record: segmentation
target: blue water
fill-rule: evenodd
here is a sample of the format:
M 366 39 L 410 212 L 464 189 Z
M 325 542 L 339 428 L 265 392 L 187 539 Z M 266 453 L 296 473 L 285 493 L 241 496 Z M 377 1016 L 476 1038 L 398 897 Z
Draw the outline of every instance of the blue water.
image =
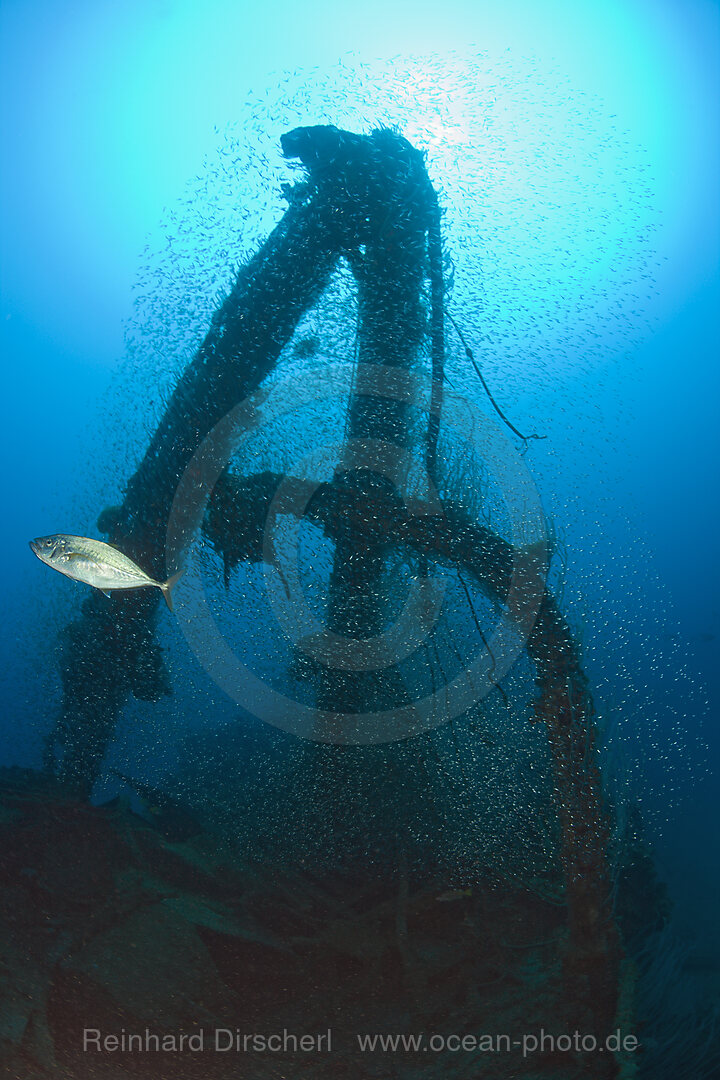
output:
M 43 744 L 61 705 L 56 636 L 78 611 L 86 589 L 50 572 L 31 556 L 27 539 L 57 530 L 97 536 L 96 515 L 119 498 L 162 411 L 161 397 L 187 363 L 238 263 L 253 252 L 284 211 L 278 185 L 294 175 L 280 157 L 279 136 L 299 124 L 328 123 L 366 133 L 378 124 L 395 124 L 423 152 L 444 213 L 444 243 L 456 269 L 450 303 L 501 405 L 520 429 L 544 434 L 523 456 L 564 549 L 562 605 L 579 636 L 601 723 L 610 725 L 604 765 L 623 801 L 641 806 L 657 870 L 673 902 L 672 928 L 705 997 L 718 993 L 720 862 L 716 835 L 720 613 L 718 584 L 717 413 L 720 296 L 718 206 L 719 7 L 714 3 L 502 5 L 449 3 L 440 7 L 365 4 L 361 12 L 283 3 L 278 14 L 220 2 L 99 5 L 9 0 L 0 11 L 3 109 L 1 346 L 5 384 L 3 536 L 6 567 L 3 595 L 0 765 L 40 768 Z M 161 623 L 176 695 L 156 705 L 130 702 L 109 754 L 114 768 L 151 781 L 178 767 L 188 736 L 209 740 L 240 725 L 272 756 L 275 734 L 216 687 L 171 623 Z M 272 623 L 243 604 L 236 642 L 257 665 L 280 663 Z M 314 421 L 303 414 L 259 455 L 282 471 L 312 443 Z M 478 411 L 493 412 L 449 327 L 448 376 Z M 95 791 L 98 802 L 123 789 L 107 772 Z M 243 578 L 234 596 L 257 596 L 258 584 Z

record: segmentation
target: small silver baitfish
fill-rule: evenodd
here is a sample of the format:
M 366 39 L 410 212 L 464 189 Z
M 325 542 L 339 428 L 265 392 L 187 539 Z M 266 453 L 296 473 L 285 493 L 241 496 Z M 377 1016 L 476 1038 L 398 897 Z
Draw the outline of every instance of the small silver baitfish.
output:
M 159 582 L 149 577 L 127 556 L 110 544 L 90 538 L 64 534 L 54 534 L 30 540 L 29 546 L 38 558 L 49 566 L 72 579 L 81 581 L 108 593 L 113 590 L 125 590 L 151 586 L 161 589 L 169 609 L 173 610 L 171 590 L 183 572 L 179 571 L 164 582 Z

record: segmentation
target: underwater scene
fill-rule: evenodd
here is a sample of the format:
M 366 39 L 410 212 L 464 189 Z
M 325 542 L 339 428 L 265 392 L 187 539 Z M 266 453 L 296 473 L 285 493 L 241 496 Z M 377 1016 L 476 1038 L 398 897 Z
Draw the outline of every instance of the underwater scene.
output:
M 6 0 L 0 9 L 3 426 L 5 552 L 0 717 L 0 1073 L 14 1080 L 235 1080 L 709 1080 L 720 1075 L 720 854 L 717 793 L 720 602 L 717 553 L 720 7 L 709 0 L 597 3 L 292 4 Z

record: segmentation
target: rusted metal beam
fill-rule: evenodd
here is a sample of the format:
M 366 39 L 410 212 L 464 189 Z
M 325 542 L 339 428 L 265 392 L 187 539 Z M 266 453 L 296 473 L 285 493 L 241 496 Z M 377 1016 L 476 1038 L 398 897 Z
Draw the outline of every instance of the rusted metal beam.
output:
M 381 369 L 389 373 L 412 371 L 419 363 L 419 349 L 426 335 L 426 317 L 421 297 L 428 266 L 428 236 L 434 197 L 421 154 L 396 133 L 388 130 L 375 133 L 378 155 L 386 175 L 382 188 L 383 197 L 374 199 L 362 232 L 362 250 L 352 265 L 358 282 L 358 369 L 348 407 L 344 450 L 335 474 L 339 483 L 370 495 L 379 485 L 385 489 L 402 488 L 402 477 L 397 468 L 423 433 L 413 426 L 412 402 L 388 395 L 369 394 L 363 384 L 363 375 Z M 377 535 L 360 535 L 348 522 L 348 528 L 335 532 L 335 548 L 328 592 L 327 629 L 346 640 L 377 638 L 387 618 L 390 584 L 387 579 L 387 541 Z M 315 677 L 318 707 L 334 712 L 359 712 L 379 696 L 404 701 L 407 694 L 396 669 L 391 664 L 377 669 L 351 672 L 320 666 Z
M 102 532 L 149 573 L 161 579 L 165 573 L 165 534 L 175 489 L 199 445 L 217 422 L 259 385 L 272 369 L 302 314 L 323 291 L 342 252 L 356 248 L 365 222 L 378 199 L 383 200 L 386 177 L 381 168 L 383 157 L 372 139 L 325 127 L 297 129 L 282 138 L 286 156 L 299 156 L 308 167 L 309 182 L 291 190 L 289 208 L 262 248 L 239 272 L 231 292 L 214 317 L 208 334 L 178 383 L 138 470 L 128 482 L 122 506 L 104 511 L 98 522 Z M 129 694 L 153 701 L 169 690 L 159 647 L 154 641 L 157 596 L 148 593 L 114 594 L 111 600 L 95 593 L 84 603 L 81 616 L 61 634 L 60 668 L 63 690 L 61 713 L 47 744 L 46 765 L 83 797 L 89 797 L 121 710 Z

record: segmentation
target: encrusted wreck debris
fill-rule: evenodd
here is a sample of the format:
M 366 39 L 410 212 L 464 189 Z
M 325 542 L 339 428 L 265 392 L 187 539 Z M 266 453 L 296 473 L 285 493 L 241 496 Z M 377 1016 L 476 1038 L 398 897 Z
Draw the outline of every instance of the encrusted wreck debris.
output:
M 568 930 L 557 899 L 501 878 L 469 889 L 453 888 L 442 878 L 417 881 L 403 868 L 393 877 L 344 874 L 327 878 L 311 868 L 240 863 L 222 838 L 200 831 L 172 840 L 120 798 L 99 808 L 70 798 L 59 784 L 19 770 L 0 770 L 0 913 L 8 933 L 0 946 L 0 967 L 5 977 L 0 985 L 0 1069 L 23 1080 L 81 1080 L 93 1076 L 230 1080 L 246 1073 L 256 1080 L 307 1075 L 309 1061 L 313 1078 L 396 1074 L 430 1080 L 439 1074 L 472 1080 L 479 1074 L 500 1080 L 516 1074 L 517 1055 L 503 1044 L 493 1053 L 486 1043 L 469 1054 L 403 1050 L 360 1052 L 356 1036 L 381 1032 L 427 1039 L 433 1033 L 456 1037 L 544 1030 L 551 1036 L 574 1030 L 576 1014 L 560 968 Z M 332 1040 L 331 1053 L 306 1053 L 289 1042 L 275 1053 L 227 1052 L 227 1034 L 328 1032 Z M 533 1077 L 572 1080 L 580 1074 L 577 1055 L 545 1050 L 532 1056 Z M 136 1042 L 103 1054 L 92 1040 L 95 1032 L 112 1037 L 134 1033 Z M 171 1039 L 203 1032 L 203 1051 L 178 1053 Z M 215 1032 L 222 1029 L 222 1052 L 215 1052 Z

